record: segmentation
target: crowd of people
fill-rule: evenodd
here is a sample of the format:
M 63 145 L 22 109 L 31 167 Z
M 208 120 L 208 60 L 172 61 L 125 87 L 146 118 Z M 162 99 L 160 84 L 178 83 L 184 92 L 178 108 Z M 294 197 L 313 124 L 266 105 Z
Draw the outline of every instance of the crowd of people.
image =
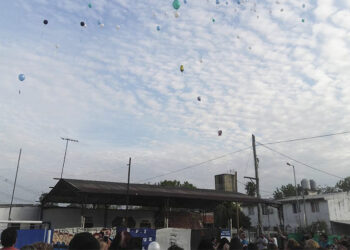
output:
M 248 242 L 245 233 L 241 232 L 240 234 L 233 237 L 230 241 L 226 238 L 218 239 L 203 239 L 198 246 L 198 250 L 276 250 L 281 249 L 288 250 L 317 249 L 350 250 L 350 238 L 346 237 L 338 238 L 333 238 L 331 242 L 325 234 L 321 235 L 320 236 L 318 241 L 314 240 L 311 235 L 305 235 L 301 241 L 297 241 L 294 239 L 288 239 L 287 237 L 280 233 L 276 235 L 268 236 L 263 234 L 254 242 Z M 140 244 L 136 238 L 131 237 L 130 233 L 123 231 L 117 233 L 114 239 L 104 236 L 103 232 L 93 235 L 87 232 L 77 233 L 70 242 L 68 248 L 70 250 L 138 250 L 142 249 Z M 17 231 L 12 228 L 6 228 L 1 235 L 1 243 L 3 247 L 1 250 L 16 250 L 15 245 L 17 238 Z M 20 250 L 54 250 L 53 246 L 49 244 L 41 242 L 38 242 L 33 244 L 21 247 Z M 172 246 L 166 250 L 179 250 L 183 249 L 176 246 Z

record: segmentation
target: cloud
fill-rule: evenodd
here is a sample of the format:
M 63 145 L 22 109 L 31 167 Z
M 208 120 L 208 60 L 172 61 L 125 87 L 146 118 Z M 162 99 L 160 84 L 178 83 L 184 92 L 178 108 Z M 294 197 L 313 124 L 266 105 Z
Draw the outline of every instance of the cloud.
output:
M 163 2 L 98 1 L 90 8 L 82 1 L 66 1 L 54 2 L 37 0 L 29 4 L 24 1 L 5 1 L 4 6 L 9 11 L 0 17 L 5 28 L 1 30 L 0 50 L 1 54 L 0 129 L 2 169 L 0 175 L 12 181 L 19 148 L 23 147 L 23 157 L 18 184 L 36 190 L 29 196 L 22 190 L 18 190 L 18 199 L 37 200 L 37 193 L 49 190 L 60 173 L 65 145 L 60 136 L 76 138 L 80 142 L 69 145 L 65 176 L 75 178 L 124 181 L 126 177 L 125 165 L 130 156 L 133 161 L 132 181 L 137 181 L 195 164 L 251 145 L 251 133 L 255 134 L 259 143 L 348 130 L 349 119 L 346 115 L 349 108 L 349 51 L 346 2 L 325 1 L 305 4 L 269 1 L 244 1 L 239 5 L 235 2 L 224 3 L 189 1 L 179 9 L 180 16 L 176 19 L 171 4 Z M 337 175 L 346 176 L 346 148 L 349 138 L 345 135 L 310 141 L 273 145 L 274 149 L 326 171 L 333 169 Z M 151 180 L 155 182 L 165 178 L 187 180 L 202 188 L 214 188 L 214 175 L 234 169 L 238 171 L 239 180 L 244 183 L 243 175 L 254 175 L 251 152 L 247 150 L 171 175 Z M 262 190 L 268 195 L 279 185 L 291 182 L 289 169 L 285 167 L 287 159 L 258 146 Z M 295 164 L 298 178 L 314 178 L 319 184 L 335 185 L 336 179 Z M 19 73 L 27 75 L 24 83 L 16 80 Z M 79 24 L 83 19 L 88 26 L 82 29 Z M 42 19 L 49 19 L 49 25 L 43 26 Z M 181 74 L 179 65 L 184 65 L 185 71 Z M 217 136 L 217 130 L 223 130 L 223 136 Z M 3 180 L 0 187 L 10 186 Z M 102 29 L 97 22 L 102 21 L 105 25 Z M 197 102 L 197 96 L 201 96 L 202 102 Z

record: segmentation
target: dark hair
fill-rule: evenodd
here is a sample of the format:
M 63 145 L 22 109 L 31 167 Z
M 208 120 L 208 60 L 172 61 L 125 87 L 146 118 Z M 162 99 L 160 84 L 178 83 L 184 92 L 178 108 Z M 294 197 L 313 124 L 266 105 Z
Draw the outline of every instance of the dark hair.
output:
M 110 250 L 127 249 L 135 249 L 136 246 L 135 246 L 137 242 L 134 241 L 136 240 L 133 240 L 130 233 L 126 231 L 122 231 L 117 233 L 109 248 Z
M 168 250 L 182 250 L 184 249 L 176 245 L 173 245 L 169 247 Z
M 17 238 L 17 231 L 13 228 L 8 228 L 4 230 L 1 235 L 1 243 L 3 246 L 4 247 L 9 247 L 13 246 L 16 242 Z
M 258 250 L 257 244 L 255 243 L 249 243 L 247 247 L 248 250 Z
M 213 250 L 213 245 L 211 240 L 207 239 L 203 239 L 203 241 L 202 239 L 198 247 L 198 250 Z
M 97 239 L 93 237 L 90 233 L 86 232 L 82 232 L 75 235 L 69 244 L 69 249 L 72 250 L 98 250 L 100 249 L 100 245 Z
M 239 250 L 243 249 L 242 243 L 241 242 L 239 238 L 235 237 L 231 239 L 230 244 L 230 250 Z
M 22 250 L 36 250 L 36 248 L 34 246 L 30 245 L 27 245 L 23 246 L 19 249 Z
M 220 242 L 219 245 L 217 249 L 220 250 L 222 250 L 225 244 L 229 244 L 229 242 L 227 238 L 222 238 L 221 240 L 220 238 Z

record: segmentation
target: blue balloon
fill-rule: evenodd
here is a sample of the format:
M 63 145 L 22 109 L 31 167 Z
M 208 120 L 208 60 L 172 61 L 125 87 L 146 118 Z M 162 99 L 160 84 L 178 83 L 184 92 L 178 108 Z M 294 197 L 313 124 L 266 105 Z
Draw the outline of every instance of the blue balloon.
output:
M 184 4 L 187 4 L 187 0 L 184 0 Z
M 157 29 L 159 32 L 160 30 L 160 26 L 158 24 Z
M 220 1 L 218 0 L 216 0 L 216 4 L 220 4 Z
M 23 74 L 19 74 L 18 78 L 20 81 L 24 81 L 25 79 L 25 75 Z

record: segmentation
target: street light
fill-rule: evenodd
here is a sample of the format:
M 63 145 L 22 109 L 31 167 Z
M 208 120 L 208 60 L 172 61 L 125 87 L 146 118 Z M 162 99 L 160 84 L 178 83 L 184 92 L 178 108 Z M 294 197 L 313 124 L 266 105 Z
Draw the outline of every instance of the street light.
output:
M 285 163 L 289 166 L 293 167 L 294 180 L 295 188 L 296 197 L 297 203 L 297 212 L 299 216 L 299 227 L 301 227 L 301 223 L 300 210 L 300 206 L 298 197 L 298 193 L 296 181 L 295 166 L 289 163 L 289 162 Z

